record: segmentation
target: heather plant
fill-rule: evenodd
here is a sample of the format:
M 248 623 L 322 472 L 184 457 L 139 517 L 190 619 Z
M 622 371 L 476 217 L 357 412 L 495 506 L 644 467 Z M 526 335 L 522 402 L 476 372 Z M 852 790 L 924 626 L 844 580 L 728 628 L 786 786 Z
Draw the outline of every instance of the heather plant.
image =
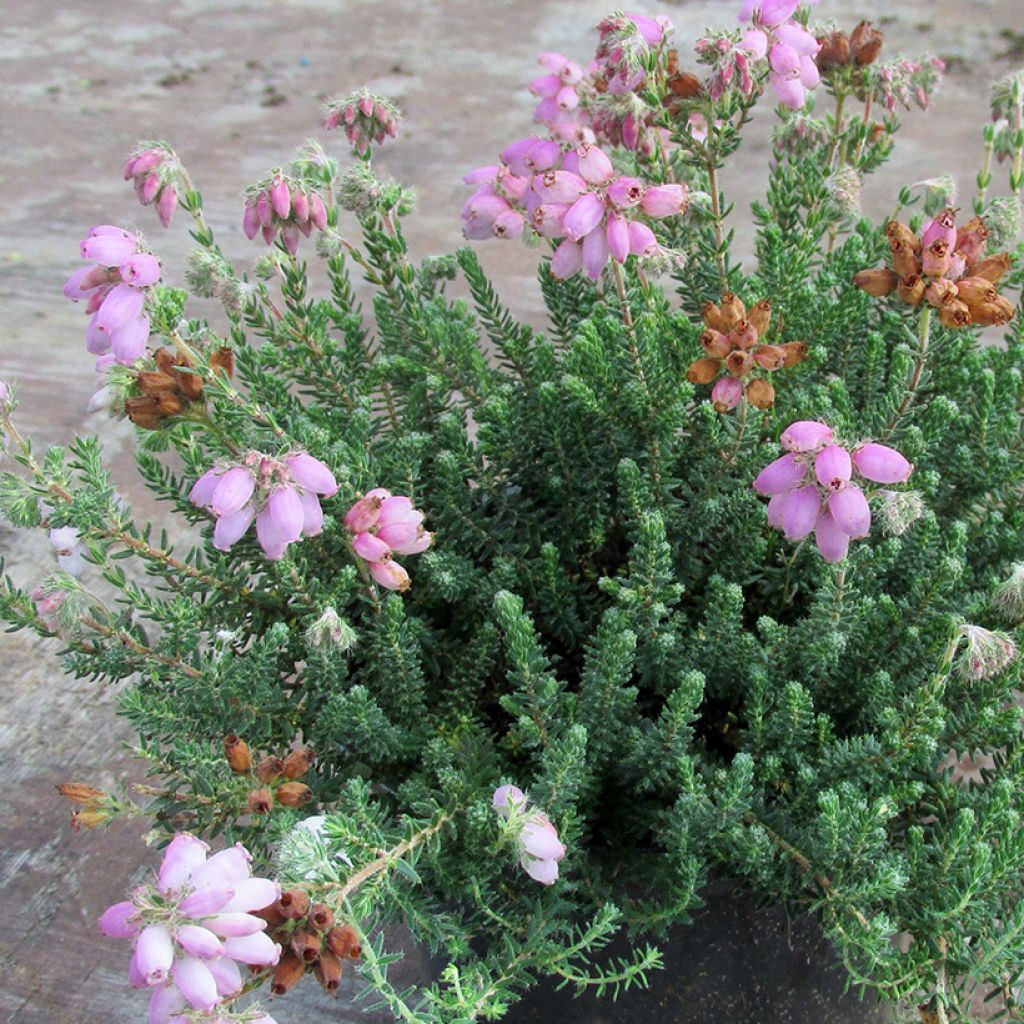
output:
M 617 13 L 602 21 L 592 62 L 542 53 L 535 129 L 466 177 L 465 248 L 417 261 L 402 232 L 415 197 L 374 170 L 374 148 L 401 145 L 397 108 L 363 90 L 327 104 L 326 129 L 341 129 L 353 148 L 347 164 L 314 142 L 246 188 L 236 214 L 248 238 L 266 243 L 245 272 L 220 249 L 183 162 L 164 141 L 141 142 L 123 171 L 166 228 L 179 206 L 197 246 L 186 268 L 169 268 L 137 227 L 83 228 L 82 267 L 64 288 L 90 315 L 85 341 L 103 381 L 90 406 L 136 424 L 138 472 L 168 512 L 168 526 L 141 521 L 114 490 L 96 436 L 37 452 L 17 428 L 15 388 L 2 386 L 0 418 L 12 464 L 0 480 L 0 505 L 13 526 L 48 530 L 56 564 L 44 580 L 2 580 L 0 607 L 9 622 L 53 641 L 69 674 L 114 683 L 153 780 L 108 794 L 80 780 L 62 787 L 83 830 L 145 815 L 164 857 L 158 874 L 102 915 L 103 932 L 132 942 L 130 982 L 151 992 L 151 1021 L 270 1022 L 260 996 L 283 996 L 310 973 L 329 992 L 356 971 L 371 1001 L 411 1024 L 501 1018 L 538 979 L 611 994 L 651 980 L 668 927 L 687 924 L 712 876 L 818 917 L 855 988 L 909 1007 L 925 1021 L 968 1020 L 979 996 L 1019 1020 L 1024 947 L 1024 760 L 1016 634 L 1024 619 L 1024 370 L 1018 192 L 1024 182 L 1021 76 L 997 84 L 972 217 L 958 216 L 951 183 L 928 166 L 892 200 L 894 216 L 878 225 L 859 215 L 860 183 L 890 155 L 901 108 L 929 106 L 942 63 L 889 57 L 876 27 L 816 25 L 796 0 L 744 2 L 736 24 L 704 33 L 688 58 L 668 19 Z M 754 206 L 755 253 L 739 254 L 719 176 L 753 116 L 775 119 L 767 195 Z M 533 245 L 547 324 L 543 331 L 514 318 L 483 271 L 475 245 Z M 423 988 L 396 989 L 383 927 L 398 921 L 447 965 Z M 1002 160 L 1010 160 L 1009 194 L 990 197 Z M 192 298 L 217 298 L 224 313 L 198 318 Z M 601 951 L 621 931 L 632 952 L 610 960 Z

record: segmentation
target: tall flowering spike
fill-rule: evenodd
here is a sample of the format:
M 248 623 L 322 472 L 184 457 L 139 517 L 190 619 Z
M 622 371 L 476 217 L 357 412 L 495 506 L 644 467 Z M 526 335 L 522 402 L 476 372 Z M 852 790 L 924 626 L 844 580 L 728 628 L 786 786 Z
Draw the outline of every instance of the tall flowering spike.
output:
M 861 445 L 851 454 L 848 447 L 837 441 L 832 427 L 819 421 L 796 421 L 784 430 L 780 440 L 789 453 L 766 466 L 754 481 L 754 489 L 771 497 L 767 510 L 769 525 L 784 532 L 788 539 L 801 540 L 813 532 L 820 554 L 828 562 L 840 562 L 846 558 L 850 540 L 869 535 L 872 519 L 871 507 L 862 485 L 871 482 L 903 482 L 914 468 L 895 450 L 879 445 Z M 920 513 L 920 496 L 910 492 L 879 491 L 878 495 L 884 531 L 888 533 L 902 532 Z M 899 531 L 888 528 L 896 505 L 916 508 L 916 515 L 906 515 Z

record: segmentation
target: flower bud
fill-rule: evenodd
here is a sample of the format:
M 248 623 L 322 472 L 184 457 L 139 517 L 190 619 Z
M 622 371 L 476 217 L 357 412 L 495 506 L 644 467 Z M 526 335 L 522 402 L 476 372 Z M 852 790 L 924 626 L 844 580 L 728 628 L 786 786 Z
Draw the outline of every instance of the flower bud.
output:
M 265 815 L 270 813 L 273 807 L 273 793 L 269 787 L 260 787 L 250 793 L 247 799 L 247 809 L 251 814 Z
M 301 980 L 305 972 L 305 964 L 290 951 L 285 951 L 278 963 L 271 981 L 271 992 L 276 995 L 282 995 L 286 993 Z
M 956 241 L 952 248 L 963 253 L 968 262 L 973 262 L 981 259 L 984 255 L 988 245 L 989 231 L 982 217 L 974 217 L 959 228 Z
M 341 959 L 358 959 L 361 955 L 361 947 L 358 934 L 351 925 L 346 924 L 331 929 L 328 933 L 326 938 L 327 948 Z
M 253 760 L 250 748 L 246 742 L 232 733 L 224 737 L 225 754 L 232 770 L 237 773 L 246 773 L 252 768 Z
M 881 297 L 887 296 L 896 289 L 899 282 L 899 275 L 894 271 L 887 268 L 874 268 L 860 271 L 853 278 L 854 284 L 872 296 Z
M 283 784 L 276 790 L 277 801 L 284 806 L 294 808 L 302 807 L 309 803 L 313 798 L 312 790 L 303 783 L 292 781 Z
M 746 398 L 756 408 L 764 410 L 771 408 L 775 400 L 775 389 L 771 382 L 763 378 L 756 378 L 748 383 L 745 390 Z
M 721 377 L 712 389 L 711 397 L 715 410 L 723 414 L 730 411 L 738 405 L 743 396 L 743 387 L 739 380 L 733 377 Z
M 285 779 L 295 779 L 300 777 L 308 771 L 315 755 L 313 749 L 307 747 L 292 751 L 282 761 L 281 773 Z
M 340 984 L 343 968 L 341 959 L 330 950 L 326 950 L 321 955 L 315 966 L 314 971 L 316 978 L 326 992 L 331 994 L 335 993 Z
M 284 918 L 290 920 L 298 920 L 306 916 L 310 905 L 308 894 L 303 890 L 298 888 L 283 891 L 277 901 L 276 906 Z
M 702 385 L 710 384 L 719 375 L 721 368 L 721 360 L 713 358 L 703 358 L 693 362 L 687 372 L 687 379 L 692 383 Z
M 1017 647 L 1012 638 L 1005 633 L 991 631 L 979 626 L 966 624 L 960 628 L 961 635 L 966 642 L 960 657 L 957 662 L 957 669 L 962 678 L 969 681 L 985 680 L 1001 673 L 1017 657 Z
M 993 597 L 993 602 L 1005 620 L 1012 625 L 1016 625 L 1024 619 L 1024 563 L 1015 563 L 1012 569 L 1010 577 L 998 586 Z

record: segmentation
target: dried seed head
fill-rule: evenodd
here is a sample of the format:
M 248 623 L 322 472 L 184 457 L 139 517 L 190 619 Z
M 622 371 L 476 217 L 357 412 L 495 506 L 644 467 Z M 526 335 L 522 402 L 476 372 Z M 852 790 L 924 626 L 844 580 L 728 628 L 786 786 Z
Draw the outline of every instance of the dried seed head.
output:
M 878 297 L 888 296 L 896 289 L 899 282 L 899 275 L 894 271 L 887 268 L 873 268 L 860 271 L 853 278 L 854 284 L 871 295 Z
M 276 792 L 277 801 L 284 806 L 295 808 L 305 806 L 313 799 L 313 794 L 310 788 L 303 783 L 291 781 L 280 785 Z
M 958 328 L 969 326 L 972 322 L 972 313 L 968 306 L 958 298 L 951 299 L 944 303 L 940 310 L 940 320 L 945 327 Z
M 297 888 L 283 891 L 277 901 L 276 906 L 284 918 L 291 920 L 297 920 L 306 916 L 310 905 L 309 896 L 304 890 Z
M 281 773 L 285 779 L 296 779 L 302 776 L 309 770 L 315 755 L 313 748 L 305 747 L 291 752 L 283 759 Z
M 868 66 L 877 60 L 884 42 L 884 37 L 882 33 L 871 26 L 869 22 L 863 20 L 855 28 L 850 36 L 850 47 L 854 61 L 860 67 Z
M 341 959 L 359 959 L 361 955 L 361 947 L 358 934 L 351 925 L 345 924 L 331 929 L 327 934 L 326 941 L 328 949 Z
M 307 917 L 310 924 L 319 932 L 325 932 L 332 928 L 334 921 L 334 914 L 330 907 L 322 903 L 312 904 L 309 910 Z
M 909 305 L 916 307 L 923 301 L 927 287 L 923 278 L 917 274 L 901 278 L 897 287 L 897 292 L 901 300 Z
M 314 963 L 320 956 L 322 938 L 318 931 L 300 925 L 292 934 L 290 945 L 293 953 L 306 965 Z
M 727 334 L 731 326 L 728 322 L 721 308 L 713 302 L 707 301 L 702 308 L 702 319 L 707 327 L 722 334 Z
M 721 359 L 708 357 L 700 359 L 693 362 L 687 370 L 687 379 L 694 384 L 706 385 L 714 381 L 721 371 Z
M 105 792 L 93 786 L 83 783 L 62 783 L 57 788 L 60 794 L 74 803 L 90 808 L 94 807 L 106 796 Z
M 749 312 L 747 318 L 751 325 L 757 333 L 759 339 L 765 338 L 769 330 L 772 314 L 772 302 L 768 299 L 762 299 L 753 306 Z
M 273 793 L 269 787 L 260 787 L 249 794 L 247 801 L 247 809 L 251 814 L 265 815 L 270 813 L 273 807 Z
M 224 737 L 224 748 L 226 757 L 232 770 L 239 774 L 248 772 L 252 768 L 253 760 L 251 750 L 246 742 L 234 734 L 230 734 Z
M 986 257 L 970 265 L 968 269 L 970 276 L 982 278 L 996 285 L 1008 273 L 1012 266 L 1012 260 L 1008 253 L 1004 252 Z
M 286 950 L 277 965 L 271 983 L 271 992 L 276 995 L 282 995 L 286 993 L 300 981 L 305 972 L 305 963 L 293 954 L 290 950 Z
M 771 408 L 775 400 L 775 389 L 771 382 L 763 378 L 757 378 L 747 383 L 745 393 L 747 398 L 756 408 L 764 410 Z
M 736 294 L 730 291 L 723 295 L 720 306 L 722 314 L 727 326 L 723 333 L 727 333 L 741 320 L 746 317 L 746 310 L 743 302 Z
M 258 779 L 263 783 L 267 783 L 279 777 L 282 771 L 283 763 L 280 758 L 269 755 L 259 761 L 255 769 L 255 773 Z
M 805 359 L 809 353 L 809 345 L 805 342 L 799 341 L 784 343 L 781 347 L 785 352 L 786 359 L 784 368 L 791 368 L 797 365 Z

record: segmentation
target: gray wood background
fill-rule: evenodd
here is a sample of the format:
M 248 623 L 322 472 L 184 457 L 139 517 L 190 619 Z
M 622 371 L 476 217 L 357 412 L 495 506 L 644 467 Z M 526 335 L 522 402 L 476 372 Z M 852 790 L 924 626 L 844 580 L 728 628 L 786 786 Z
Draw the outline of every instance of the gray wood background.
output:
M 558 49 L 583 60 L 593 51 L 592 25 L 614 4 L 593 0 L 229 0 L 143 0 L 117 5 L 97 0 L 6 0 L 0 39 L 0 377 L 18 385 L 21 427 L 41 443 L 67 441 L 75 431 L 100 433 L 120 487 L 142 517 L 153 509 L 132 474 L 132 428 L 84 411 L 95 381 L 84 343 L 85 317 L 60 295 L 64 279 L 79 266 L 77 242 L 92 223 L 135 221 L 164 257 L 166 279 L 180 282 L 189 242 L 184 217 L 164 233 L 152 211 L 140 209 L 119 173 L 126 153 L 138 137 L 165 138 L 177 147 L 203 192 L 209 217 L 229 255 L 242 266 L 263 250 L 242 235 L 239 192 L 318 130 L 318 98 L 366 83 L 395 97 L 408 115 L 400 141 L 384 147 L 379 167 L 420 189 L 420 209 L 407 226 L 417 255 L 448 251 L 460 242 L 459 207 L 467 193 L 459 178 L 468 169 L 491 161 L 506 142 L 529 133 L 532 98 L 525 89 L 541 49 Z M 94 919 L 155 861 L 141 841 L 142 828 L 123 825 L 101 833 L 74 835 L 54 786 L 71 778 L 103 785 L 142 774 L 130 755 L 131 733 L 113 714 L 114 693 L 66 678 L 47 646 L 19 633 L 0 638 L 0 759 L 4 772 L 0 816 L 0 1019 L 14 1024 L 123 1024 L 145 1020 L 144 999 L 126 986 L 126 945 L 99 936 Z M 901 5 L 827 0 L 818 11 L 849 29 L 860 17 L 882 18 L 892 51 L 939 53 L 950 63 L 950 74 L 934 111 L 908 115 L 896 158 L 865 190 L 865 209 L 877 216 L 890 208 L 899 185 L 950 171 L 958 175 L 968 203 L 980 150 L 989 79 L 1024 63 L 1024 39 L 1004 34 L 1019 29 L 1020 0 L 905 0 Z M 480 244 L 480 256 L 505 286 L 505 299 L 523 316 L 539 318 L 534 254 L 517 244 Z M 734 218 L 742 247 L 750 244 L 746 204 L 764 180 L 768 118 L 761 119 L 722 184 L 739 203 Z M 53 563 L 45 535 L 0 526 L 0 550 L 19 584 L 31 586 Z M 704 25 L 732 18 L 739 2 L 635 2 L 636 9 L 673 16 L 684 53 Z M 359 1009 L 318 997 L 310 984 L 273 1009 L 282 1024 L 357 1018 Z

